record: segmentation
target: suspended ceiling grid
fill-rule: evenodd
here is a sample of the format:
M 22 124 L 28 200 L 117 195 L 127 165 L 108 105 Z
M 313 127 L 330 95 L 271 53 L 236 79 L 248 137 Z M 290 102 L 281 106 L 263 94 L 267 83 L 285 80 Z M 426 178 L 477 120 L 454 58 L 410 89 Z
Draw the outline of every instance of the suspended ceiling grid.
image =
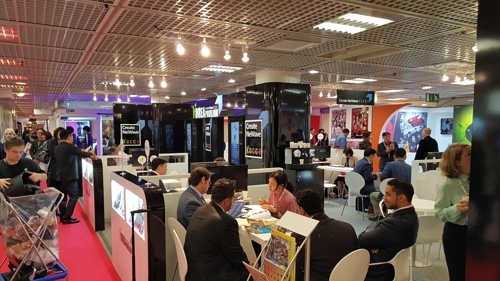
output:
M 471 48 L 475 43 L 475 29 L 477 13 L 477 1 L 419 0 L 415 1 L 397 0 L 267 0 L 170 1 L 124 0 L 14 0 L 0 2 L 0 26 L 17 29 L 18 41 L 0 40 L 0 59 L 23 60 L 23 67 L 0 66 L 0 75 L 15 75 L 28 77 L 25 87 L 26 97 L 10 100 L 1 99 L 0 104 L 15 111 L 18 116 L 33 114 L 33 109 L 52 109 L 56 100 L 63 105 L 80 100 L 106 104 L 103 100 L 105 93 L 110 96 L 134 94 L 169 95 L 169 102 L 179 102 L 237 91 L 255 83 L 255 71 L 269 68 L 301 72 L 302 82 L 313 85 L 313 107 L 325 107 L 331 105 L 331 99 L 319 98 L 318 94 L 332 89 L 387 90 L 405 89 L 403 93 L 378 93 L 379 102 L 387 98 L 402 97 L 412 100 L 426 95 L 423 86 L 433 87 L 428 92 L 440 92 L 442 98 L 471 95 L 474 86 L 462 86 L 440 81 L 444 71 L 451 76 L 473 75 L 475 56 Z M 368 9 L 376 14 L 397 18 L 393 23 L 352 35 L 316 30 L 312 26 L 361 9 Z M 285 40 L 300 41 L 310 44 L 308 48 L 297 50 L 275 50 L 272 46 Z M 222 65 L 239 66 L 241 70 L 229 74 L 200 71 L 208 65 Z M 122 82 L 128 83 L 130 74 L 134 76 L 136 87 L 107 85 L 115 80 L 116 73 Z M 378 81 L 359 85 L 348 84 L 340 81 L 355 78 L 370 78 Z M 202 57 L 199 50 L 204 35 L 212 53 L 208 58 Z M 175 44 L 179 34 L 187 53 L 181 56 L 176 53 Z M 231 61 L 225 62 L 223 44 L 226 40 L 231 42 Z M 241 46 L 249 45 L 249 63 L 241 62 Z M 16 81 L 0 79 L 0 85 L 17 88 Z M 153 76 L 156 88 L 152 90 L 147 85 L 149 76 Z M 163 75 L 169 85 L 164 89 L 159 86 Z M 319 74 L 308 74 L 311 69 L 319 70 Z M 93 94 L 98 94 L 98 102 L 92 101 Z M 236 83 L 228 83 L 228 79 L 235 79 Z M 180 96 L 183 90 L 187 96 Z

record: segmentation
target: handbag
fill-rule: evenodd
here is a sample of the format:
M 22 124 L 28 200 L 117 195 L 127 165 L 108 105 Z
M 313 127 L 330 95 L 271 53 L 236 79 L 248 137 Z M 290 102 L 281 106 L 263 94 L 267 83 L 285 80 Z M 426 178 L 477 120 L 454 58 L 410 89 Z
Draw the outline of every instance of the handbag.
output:
M 48 164 L 50 160 L 50 157 L 47 145 L 48 142 L 46 140 L 37 150 L 34 156 L 32 157 L 37 160 L 38 160 L 43 163 Z
M 14 197 L 30 195 L 36 194 L 40 191 L 41 191 L 39 187 L 37 185 L 33 184 L 25 184 L 23 178 L 24 177 L 29 177 L 29 174 L 24 172 L 19 175 L 11 179 L 9 187 L 5 189 L 6 194 L 10 197 Z

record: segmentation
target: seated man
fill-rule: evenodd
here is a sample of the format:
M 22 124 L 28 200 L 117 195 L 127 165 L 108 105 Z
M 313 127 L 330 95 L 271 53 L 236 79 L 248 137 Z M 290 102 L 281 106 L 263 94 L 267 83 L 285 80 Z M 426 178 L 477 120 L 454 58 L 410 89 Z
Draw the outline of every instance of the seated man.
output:
M 374 185 L 374 181 L 378 178 L 377 174 L 373 173 L 373 168 L 372 166 L 376 152 L 373 148 L 369 148 L 364 151 L 364 158 L 363 158 L 357 162 L 353 170 L 355 172 L 361 175 L 365 181 L 365 185 L 361 188 L 360 193 L 362 195 L 368 195 L 377 190 Z
M 166 159 L 159 157 L 155 158 L 151 161 L 151 168 L 150 175 L 154 176 L 155 175 L 166 175 L 168 170 L 168 166 L 167 168 L 168 163 Z
M 193 169 L 188 180 L 189 186 L 183 193 L 179 199 L 179 202 L 177 210 L 177 220 L 187 229 L 189 223 L 193 214 L 197 208 L 206 204 L 206 202 L 202 196 L 209 190 L 210 182 L 211 172 L 203 167 L 197 167 Z
M 331 273 L 333 269 L 342 258 L 358 248 L 358 240 L 355 232 L 353 228 L 350 224 L 330 218 L 325 214 L 321 198 L 318 192 L 310 189 L 305 189 L 297 192 L 295 196 L 299 207 L 299 213 L 307 217 L 318 220 L 319 222 L 311 234 L 310 281 L 328 281 Z M 304 266 L 305 254 L 303 250 L 297 255 L 296 268 L 296 281 L 304 280 Z M 297 234 L 292 234 L 296 239 L 297 247 L 302 244 L 304 237 Z
M 404 179 L 411 182 L 411 166 L 405 162 L 406 158 L 406 150 L 401 148 L 397 148 L 394 153 L 394 161 L 387 163 L 383 171 L 379 175 L 381 181 L 388 178 L 393 178 Z M 380 211 L 379 203 L 382 199 L 383 195 L 381 192 L 374 192 L 370 194 L 371 203 L 373 204 L 374 212 L 375 217 L 368 218 L 373 221 L 376 221 L 383 218 Z
M 393 179 L 388 182 L 384 197 L 385 202 L 388 209 L 394 209 L 394 212 L 389 215 L 383 220 L 371 223 L 366 230 L 359 235 L 359 246 L 370 251 L 370 263 L 385 262 L 390 260 L 401 250 L 413 246 L 416 241 L 419 224 L 415 208 L 412 206 L 411 201 L 414 194 L 414 189 L 410 182 L 402 179 Z M 382 265 L 378 266 L 370 266 L 365 281 L 389 281 L 394 279 L 394 270 L 392 265 Z
M 223 178 L 216 181 L 212 188 L 211 199 L 210 203 L 198 208 L 194 213 L 187 229 L 184 248 L 189 269 L 186 277 L 186 281 L 242 281 L 246 280 L 249 274 L 243 264 L 243 261 L 249 263 L 247 257 L 240 243 L 238 225 L 237 221 L 227 213 L 233 205 L 236 187 L 233 183 L 228 180 Z

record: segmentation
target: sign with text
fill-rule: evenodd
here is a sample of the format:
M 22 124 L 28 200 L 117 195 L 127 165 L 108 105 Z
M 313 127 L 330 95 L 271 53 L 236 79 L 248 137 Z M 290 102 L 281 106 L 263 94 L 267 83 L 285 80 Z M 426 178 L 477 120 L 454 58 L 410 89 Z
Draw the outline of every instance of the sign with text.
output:
M 211 151 L 211 124 L 207 123 L 206 125 L 205 123 L 205 150 L 207 151 Z
M 373 91 L 361 91 L 341 90 L 337 90 L 337 104 L 356 105 L 374 105 L 374 99 L 375 95 Z
M 440 100 L 439 94 L 427 93 L 426 94 L 426 102 L 434 102 L 438 103 Z
M 121 138 L 123 141 L 123 145 L 126 146 L 140 146 L 141 144 L 140 124 L 121 124 L 120 133 L 121 131 Z
M 262 120 L 245 120 L 245 157 L 252 158 L 257 158 L 262 159 L 262 146 L 263 141 L 262 134 Z
M 193 119 L 210 118 L 219 117 L 219 106 L 217 105 L 213 105 L 215 106 L 205 107 L 194 107 L 193 110 Z

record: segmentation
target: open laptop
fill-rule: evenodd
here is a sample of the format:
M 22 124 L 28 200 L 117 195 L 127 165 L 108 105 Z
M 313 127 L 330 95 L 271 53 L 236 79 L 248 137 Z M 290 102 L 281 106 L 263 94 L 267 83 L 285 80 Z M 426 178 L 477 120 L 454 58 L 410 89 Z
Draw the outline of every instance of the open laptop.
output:
M 243 208 L 246 204 L 246 202 L 244 201 L 235 201 L 232 206 L 231 208 L 227 213 L 234 218 L 235 218 L 240 215 Z

